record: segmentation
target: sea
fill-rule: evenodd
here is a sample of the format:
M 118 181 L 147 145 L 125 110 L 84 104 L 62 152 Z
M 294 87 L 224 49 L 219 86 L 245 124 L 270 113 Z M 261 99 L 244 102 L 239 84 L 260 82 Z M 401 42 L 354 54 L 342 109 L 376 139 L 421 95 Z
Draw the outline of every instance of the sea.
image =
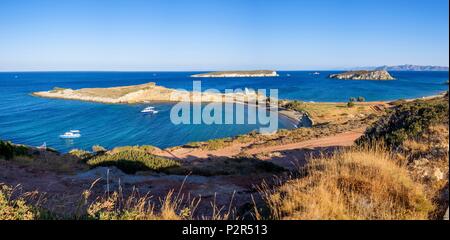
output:
M 118 104 L 108 104 L 56 99 L 48 99 L 31 96 L 31 92 L 51 90 L 55 87 L 76 89 L 85 88 L 98 88 L 133 85 L 154 82 L 158 85 L 170 88 L 192 90 L 194 81 L 201 81 L 202 90 L 213 89 L 223 92 L 227 89 L 277 89 L 279 99 L 286 99 L 313 102 L 346 102 L 349 98 L 362 96 L 368 101 L 374 101 L 418 98 L 441 93 L 448 90 L 449 72 L 390 72 L 398 80 L 392 81 L 357 81 L 329 79 L 328 75 L 339 72 L 331 71 L 321 71 L 319 76 L 313 73 L 316 71 L 281 71 L 279 77 L 267 78 L 191 78 L 190 76 L 201 72 L 4 72 L 0 73 L 0 139 L 33 146 L 46 145 L 62 152 L 66 152 L 72 149 L 82 149 L 89 150 L 94 145 L 100 145 L 110 149 L 118 146 L 151 145 L 163 148 L 182 145 L 187 143 L 234 136 L 260 129 L 263 125 L 250 123 L 240 124 L 174 124 L 169 117 L 174 103 Z M 77 139 L 62 139 L 58 136 L 70 130 L 81 130 L 81 137 Z M 292 122 L 281 116 L 278 122 L 278 128 L 293 128 Z M 152 105 L 159 112 L 155 114 L 143 114 L 140 110 Z

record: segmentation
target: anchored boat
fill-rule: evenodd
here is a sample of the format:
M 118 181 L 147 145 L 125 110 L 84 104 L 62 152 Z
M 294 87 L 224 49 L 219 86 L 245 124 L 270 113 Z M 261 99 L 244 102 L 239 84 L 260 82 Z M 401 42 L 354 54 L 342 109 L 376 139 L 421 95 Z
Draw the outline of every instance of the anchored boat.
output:
M 156 111 L 154 107 L 148 107 L 144 109 L 140 112 L 145 113 L 150 113 L 155 114 L 159 112 L 157 111 Z
M 68 132 L 67 132 L 62 135 L 60 135 L 60 138 L 65 139 L 71 139 L 80 138 L 81 136 L 80 131 L 78 130 L 72 130 Z

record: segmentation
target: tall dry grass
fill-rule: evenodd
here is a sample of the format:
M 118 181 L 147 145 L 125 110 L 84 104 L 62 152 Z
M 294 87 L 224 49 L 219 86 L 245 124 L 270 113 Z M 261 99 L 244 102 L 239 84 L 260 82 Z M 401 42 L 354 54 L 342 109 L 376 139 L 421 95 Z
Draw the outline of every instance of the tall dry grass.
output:
M 201 202 L 201 197 L 193 197 L 189 194 L 185 196 L 182 192 L 187 176 L 178 191 L 172 190 L 162 197 L 156 199 L 149 193 L 142 195 L 135 189 L 129 194 L 124 194 L 121 188 L 117 191 L 104 193 L 105 195 L 90 200 L 92 193 L 92 189 L 97 182 L 93 183 L 90 189 L 84 191 L 79 207 L 78 214 L 73 218 L 80 219 L 103 220 L 222 220 L 237 219 L 233 205 L 234 194 L 227 208 L 216 205 L 216 198 L 210 203 L 211 209 L 211 215 L 201 215 L 196 212 Z
M 288 181 L 278 188 L 272 189 L 266 186 L 261 189 L 270 211 L 270 219 L 302 219 L 325 220 L 330 219 L 345 220 L 386 219 L 390 220 L 413 219 L 427 219 L 428 215 L 433 209 L 432 203 L 426 197 L 422 185 L 413 181 L 408 172 L 406 166 L 399 165 L 383 147 L 376 147 L 366 148 L 360 147 L 338 152 L 331 156 L 313 159 L 305 168 L 301 169 L 303 177 Z

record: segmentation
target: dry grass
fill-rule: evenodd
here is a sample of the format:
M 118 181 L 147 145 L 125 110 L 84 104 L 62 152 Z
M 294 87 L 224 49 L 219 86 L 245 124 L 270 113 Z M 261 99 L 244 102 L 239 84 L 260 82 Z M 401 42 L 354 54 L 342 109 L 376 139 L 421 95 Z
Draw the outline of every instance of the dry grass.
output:
M 181 166 L 177 168 L 170 169 L 165 171 L 166 174 L 187 175 L 189 174 L 203 176 L 219 176 L 242 175 L 248 175 L 252 174 L 254 176 L 265 174 L 279 174 L 287 170 L 283 168 L 270 162 L 263 161 L 256 159 L 252 157 L 235 157 L 233 158 L 222 158 L 214 159 L 214 161 L 201 159 L 197 160 L 190 161 L 189 163 L 185 163 Z
M 14 163 L 20 166 L 29 168 L 37 170 L 45 170 L 52 171 L 58 173 L 72 174 L 81 171 L 88 170 L 89 168 L 81 159 L 76 156 L 69 154 L 60 155 L 57 153 L 46 151 L 37 151 L 32 154 L 34 155 L 26 156 L 17 156 L 10 160 L 9 161 Z
M 136 92 L 140 90 L 144 90 L 156 87 L 155 83 L 148 83 L 146 84 L 131 86 L 116 87 L 110 88 L 89 88 L 77 90 L 80 93 L 87 96 L 100 97 L 117 98 L 121 97 L 130 93 Z
M 170 191 L 163 199 L 159 199 L 159 204 L 155 204 L 153 199 L 149 195 L 141 196 L 135 192 L 130 196 L 123 197 L 122 193 L 116 192 L 104 197 L 96 199 L 87 209 L 87 216 L 89 219 L 104 220 L 187 220 L 193 218 L 192 214 L 200 201 L 196 199 L 192 200 L 188 205 L 184 207 L 183 199 L 178 196 L 174 196 L 174 192 Z
M 355 149 L 339 152 L 330 157 L 323 157 L 312 160 L 306 168 L 302 170 L 306 176 L 299 179 L 291 180 L 274 191 L 263 187 L 263 192 L 271 213 L 271 218 L 278 219 L 341 219 L 345 220 L 356 219 L 392 219 L 396 220 L 405 219 L 427 219 L 428 215 L 433 209 L 431 202 L 427 199 L 422 185 L 413 181 L 410 176 L 406 167 L 398 165 L 384 149 Z
M 15 188 L 12 188 L 6 185 L 0 184 L 0 220 L 34 220 L 42 218 L 42 214 L 38 209 L 39 202 L 34 201 L 34 206 L 27 203 L 28 200 L 34 198 L 38 195 L 36 192 L 24 193 L 26 194 L 16 193 L 19 191 Z
M 372 114 L 376 114 L 378 115 L 386 108 L 386 104 L 376 103 L 360 103 L 354 102 L 355 106 L 350 108 L 347 105 L 347 103 L 319 103 L 299 102 L 294 103 L 296 104 L 291 104 L 294 110 L 307 112 L 313 120 L 315 124 L 319 124 L 330 123 L 337 124 L 346 122 L 350 120 L 360 119 Z

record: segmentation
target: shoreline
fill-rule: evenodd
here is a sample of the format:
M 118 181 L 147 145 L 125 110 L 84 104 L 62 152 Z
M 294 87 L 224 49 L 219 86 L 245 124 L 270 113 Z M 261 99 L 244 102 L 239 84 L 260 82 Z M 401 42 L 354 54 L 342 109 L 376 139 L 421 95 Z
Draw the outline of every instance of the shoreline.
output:
M 222 93 L 211 93 L 199 92 L 200 95 L 196 95 L 197 92 L 180 92 L 176 90 L 159 86 L 154 83 L 148 83 L 146 84 L 107 88 L 88 88 L 75 90 L 69 89 L 62 89 L 56 88 L 49 91 L 34 92 L 29 95 L 37 97 L 99 103 L 104 104 L 131 104 L 162 103 L 176 104 L 181 102 L 202 103 L 228 103 L 239 104 L 250 105 L 247 101 L 254 99 L 259 96 L 255 93 L 250 94 L 236 93 L 229 95 Z M 302 122 L 304 118 L 314 126 L 314 119 L 309 116 L 308 112 L 301 112 L 291 109 L 279 107 L 277 112 L 295 128 L 301 127 Z M 444 96 L 448 92 L 441 92 L 441 93 L 425 96 L 415 98 L 380 101 L 358 102 L 357 104 L 362 105 L 390 104 L 394 102 L 402 100 L 407 101 L 413 101 L 421 99 L 425 100 Z M 305 103 L 322 105 L 333 104 L 346 104 L 346 102 L 305 102 Z M 178 99 L 170 99 L 173 94 L 178 95 Z M 124 91 L 123 95 L 117 95 L 118 91 Z M 281 101 L 303 101 L 301 100 L 278 100 Z M 235 99 L 246 99 L 244 102 Z M 199 101 L 195 101 L 197 97 L 201 97 Z
M 299 124 L 301 123 L 301 118 L 305 115 L 300 112 L 283 108 L 279 108 L 279 116 L 287 121 L 292 124 L 293 128 L 282 128 L 284 129 L 291 130 L 299 128 Z M 405 99 L 400 99 L 408 102 L 418 100 L 425 100 L 443 97 L 447 92 L 442 93 L 418 98 L 413 98 L 404 100 Z M 367 102 L 363 102 L 357 103 L 363 105 L 374 105 L 381 104 L 388 105 L 398 100 L 393 101 L 379 101 Z M 347 104 L 344 102 L 318 102 L 312 104 L 324 105 L 331 104 Z M 184 145 L 177 145 L 177 146 L 165 148 L 166 149 L 183 146 Z M 309 119 L 314 120 L 311 116 L 307 112 Z M 23 145 L 32 146 L 26 143 L 18 143 Z M 248 103 L 235 103 L 238 104 L 243 104 L 248 105 Z M 167 102 L 162 101 L 159 103 L 171 103 Z M 234 135 L 229 137 L 235 137 L 239 135 Z M 121 103 L 124 104 L 130 104 L 128 103 Z M 82 101 L 80 100 L 74 100 L 77 101 Z M 213 140 L 214 139 L 208 139 Z

